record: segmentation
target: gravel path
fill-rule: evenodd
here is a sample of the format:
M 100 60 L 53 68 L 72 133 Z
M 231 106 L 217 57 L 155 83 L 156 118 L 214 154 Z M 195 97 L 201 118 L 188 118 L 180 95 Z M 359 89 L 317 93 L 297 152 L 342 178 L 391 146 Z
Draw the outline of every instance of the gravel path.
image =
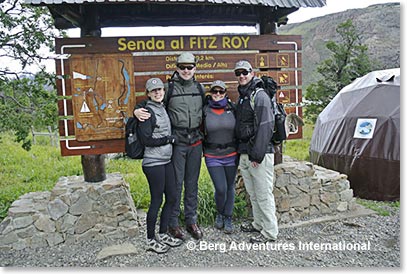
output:
M 145 226 L 141 228 L 140 236 L 136 238 L 105 242 L 88 242 L 70 246 L 63 244 L 52 247 L 0 253 L 0 266 L 45 267 L 51 266 L 56 267 L 68 266 L 85 267 L 248 267 L 343 267 L 400 267 L 400 220 L 399 209 L 392 209 L 391 215 L 385 217 L 377 215 L 372 215 L 350 219 L 340 220 L 297 227 L 293 227 L 280 229 L 279 239 L 271 244 L 254 246 L 249 243 L 249 237 L 255 234 L 238 232 L 228 235 L 211 227 L 203 227 L 204 237 L 200 242 L 188 238 L 182 246 L 171 249 L 168 253 L 160 255 L 150 252 L 145 252 L 144 248 Z M 119 244 L 134 246 L 132 254 L 112 256 L 101 259 L 97 257 L 101 250 L 109 246 Z

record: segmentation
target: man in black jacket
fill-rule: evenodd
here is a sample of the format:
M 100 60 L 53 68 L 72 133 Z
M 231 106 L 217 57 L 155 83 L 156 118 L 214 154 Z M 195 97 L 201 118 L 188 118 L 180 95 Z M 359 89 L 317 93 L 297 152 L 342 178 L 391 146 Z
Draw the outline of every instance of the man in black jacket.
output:
M 259 242 L 276 241 L 278 233 L 278 226 L 275 211 L 275 203 L 273 193 L 274 151 L 271 139 L 275 122 L 270 99 L 264 90 L 260 87 L 261 80 L 255 76 L 251 65 L 248 61 L 242 60 L 236 63 L 234 71 L 239 84 L 238 88 L 239 96 L 236 112 L 236 134 L 238 141 L 238 151 L 241 155 L 239 165 L 246 189 L 250 197 L 253 213 L 253 222 L 241 226 L 242 231 L 247 232 L 261 232 L 257 236 L 250 239 L 251 242 Z

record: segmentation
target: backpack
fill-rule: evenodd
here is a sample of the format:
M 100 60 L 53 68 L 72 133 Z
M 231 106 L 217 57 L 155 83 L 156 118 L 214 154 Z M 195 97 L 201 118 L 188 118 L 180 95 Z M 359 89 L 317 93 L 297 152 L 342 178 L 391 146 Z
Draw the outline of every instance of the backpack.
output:
M 127 122 L 125 126 L 125 152 L 127 156 L 133 159 L 141 159 L 143 158 L 145 146 L 142 144 L 138 134 L 138 119 L 134 117 L 130 117 Z
M 279 144 L 287 139 L 287 135 L 285 127 L 285 121 L 287 115 L 282 104 L 276 102 L 275 95 L 277 91 L 277 84 L 273 78 L 269 76 L 261 76 L 261 82 L 256 86 L 256 90 L 251 94 L 250 105 L 254 111 L 254 100 L 258 90 L 262 88 L 269 97 L 271 101 L 271 105 L 273 112 L 275 120 L 275 125 L 273 130 L 272 141 L 275 144 Z

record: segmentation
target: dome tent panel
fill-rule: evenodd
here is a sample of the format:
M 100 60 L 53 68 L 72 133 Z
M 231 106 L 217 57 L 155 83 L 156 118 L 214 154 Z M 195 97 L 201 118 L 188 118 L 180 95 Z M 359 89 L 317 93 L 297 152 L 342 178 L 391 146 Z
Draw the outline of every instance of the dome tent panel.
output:
M 310 158 L 313 163 L 347 174 L 355 195 L 363 198 L 379 200 L 397 200 L 400 196 L 400 79 L 400 68 L 382 71 L 372 72 L 356 80 L 349 85 L 343 88 L 325 109 L 321 113 L 317 120 L 310 145 Z M 375 122 L 374 130 L 369 138 L 363 139 L 355 135 L 357 119 Z M 334 111 L 344 109 L 342 113 Z

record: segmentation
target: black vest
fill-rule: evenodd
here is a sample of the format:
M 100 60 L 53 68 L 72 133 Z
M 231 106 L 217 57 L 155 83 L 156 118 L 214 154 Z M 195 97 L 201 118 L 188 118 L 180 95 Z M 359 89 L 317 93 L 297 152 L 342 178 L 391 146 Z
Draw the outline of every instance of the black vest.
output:
M 254 111 L 250 104 L 250 94 L 244 96 L 240 95 L 236 108 L 236 136 L 239 142 L 243 143 L 247 143 L 251 137 L 255 135 L 255 130 L 254 125 L 255 121 L 254 116 L 255 118 Z

